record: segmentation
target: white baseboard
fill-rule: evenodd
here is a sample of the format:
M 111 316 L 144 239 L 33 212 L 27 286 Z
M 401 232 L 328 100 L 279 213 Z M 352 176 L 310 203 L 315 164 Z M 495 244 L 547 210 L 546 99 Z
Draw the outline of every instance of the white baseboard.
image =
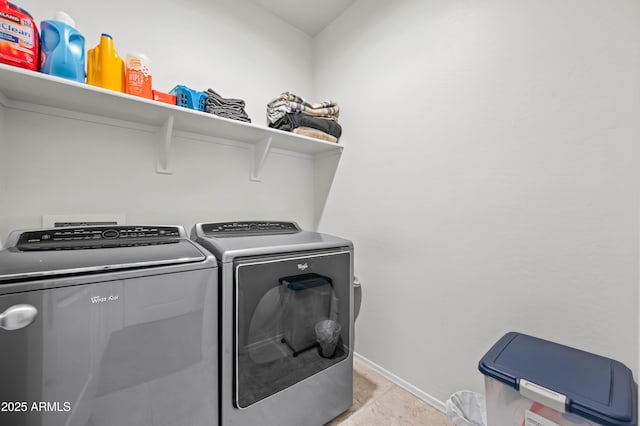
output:
M 418 388 L 378 365 L 359 354 L 354 351 L 354 357 L 367 366 L 395 384 L 406 390 L 434 408 L 446 414 L 446 404 L 438 399 L 432 396 Z

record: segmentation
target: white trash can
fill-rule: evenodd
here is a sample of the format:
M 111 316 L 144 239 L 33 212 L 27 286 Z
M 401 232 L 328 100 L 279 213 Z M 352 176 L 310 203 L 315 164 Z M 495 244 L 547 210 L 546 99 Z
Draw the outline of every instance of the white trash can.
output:
M 448 418 L 457 426 L 487 426 L 485 396 L 472 391 L 462 390 L 454 393 L 446 402 L 446 410 Z

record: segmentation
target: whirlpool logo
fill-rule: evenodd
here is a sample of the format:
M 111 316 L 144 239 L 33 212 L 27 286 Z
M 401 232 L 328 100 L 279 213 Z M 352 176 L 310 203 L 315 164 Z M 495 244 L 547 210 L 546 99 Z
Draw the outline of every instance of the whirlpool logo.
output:
M 299 264 L 301 263 L 297 264 L 297 267 L 299 271 L 303 271 L 307 269 L 308 268 L 308 264 L 307 263 Z
M 111 295 L 109 296 L 104 296 L 106 297 L 98 296 L 94 296 L 90 297 L 90 300 L 92 304 L 117 301 L 120 297 L 117 295 Z

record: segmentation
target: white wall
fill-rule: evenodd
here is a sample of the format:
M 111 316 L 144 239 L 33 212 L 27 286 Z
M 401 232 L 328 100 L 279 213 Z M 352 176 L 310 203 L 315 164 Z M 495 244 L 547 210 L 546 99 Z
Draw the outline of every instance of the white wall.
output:
M 0 124 L 0 156 L 7 168 L 3 171 L 0 162 L 1 183 L 0 240 L 4 240 L 9 230 L 41 226 L 41 215 L 124 213 L 128 223 L 180 223 L 189 228 L 197 221 L 252 219 L 291 219 L 308 228 L 314 227 L 314 172 L 312 159 L 274 151 L 270 153 L 261 175 L 262 182 L 249 182 L 251 151 L 244 145 L 222 145 L 174 137 L 171 149 L 174 175 L 155 174 L 156 148 L 152 133 L 51 116 L 45 113 L 5 108 L 5 122 Z M 57 10 L 64 10 L 76 20 L 78 29 L 86 36 L 86 49 L 96 46 L 101 32 L 111 33 L 121 57 L 130 51 L 142 51 L 152 58 L 154 87 L 168 92 L 177 83 L 201 90 L 211 87 L 223 96 L 243 98 L 247 103 L 247 112 L 256 124 L 265 125 L 265 107 L 271 98 L 288 89 L 309 93 L 312 87 L 310 38 L 249 2 L 200 1 L 196 0 L 159 2 L 143 0 L 134 3 L 118 0 L 99 8 L 74 0 L 61 0 L 53 4 L 37 0 L 23 0 L 19 5 L 31 13 L 37 22 L 52 17 Z M 294 70 L 286 64 L 295 64 Z
M 293 218 L 308 226 L 312 226 L 313 212 L 313 165 L 311 159 L 271 153 L 263 169 L 262 182 L 249 182 L 249 167 L 253 158 L 248 147 L 220 145 L 202 141 L 174 138 L 172 162 L 173 175 L 155 174 L 156 144 L 152 134 L 90 123 L 6 109 L 6 144 L 7 176 L 3 212 L 8 230 L 41 226 L 41 215 L 124 213 L 130 224 L 151 223 L 183 224 L 188 230 L 194 223 L 204 221 L 267 218 Z M 64 135 L 51 139 L 52 134 Z M 69 130 L 83 137 L 75 137 Z M 27 125 L 36 122 L 37 126 Z
M 363 284 L 363 305 L 357 327 L 356 352 L 442 402 L 459 389 L 483 390 L 482 378 L 477 363 L 489 347 L 507 331 L 517 330 L 618 359 L 633 369 L 638 379 L 638 249 L 640 122 L 640 3 L 630 0 L 606 2 L 596 0 L 524 1 L 403 0 L 398 2 L 358 1 L 316 38 L 315 98 L 333 98 L 340 101 L 345 150 L 319 228 L 354 240 L 356 251 L 356 271 Z

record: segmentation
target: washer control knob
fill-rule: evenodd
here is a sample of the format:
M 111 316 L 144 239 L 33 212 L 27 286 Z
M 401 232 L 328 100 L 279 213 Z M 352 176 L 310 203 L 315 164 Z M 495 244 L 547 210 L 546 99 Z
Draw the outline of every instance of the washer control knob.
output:
M 117 230 L 113 229 L 108 229 L 102 232 L 102 237 L 106 239 L 111 239 L 116 238 L 119 236 L 119 232 Z

